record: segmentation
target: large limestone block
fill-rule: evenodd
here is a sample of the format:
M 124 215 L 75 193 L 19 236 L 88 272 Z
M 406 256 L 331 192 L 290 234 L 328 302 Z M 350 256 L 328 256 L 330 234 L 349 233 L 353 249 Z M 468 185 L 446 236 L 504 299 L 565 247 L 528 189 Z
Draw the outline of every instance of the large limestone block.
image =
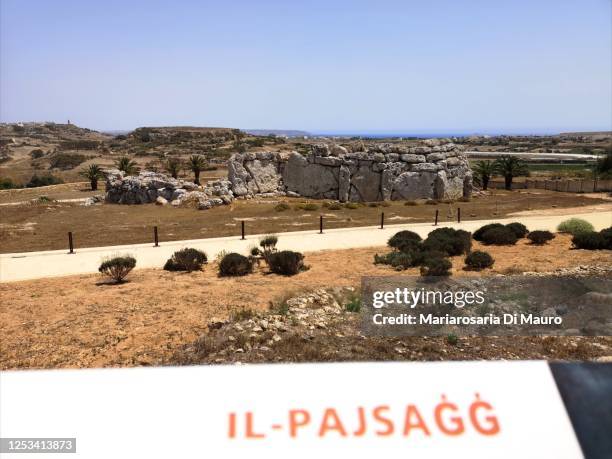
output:
M 230 159 L 228 162 L 228 180 L 232 183 L 232 187 L 233 191 L 236 196 L 243 196 L 248 194 L 248 190 L 247 183 L 250 177 L 249 174 L 240 161 L 236 159 Z
M 399 200 L 429 199 L 434 197 L 434 184 L 437 174 L 430 172 L 402 172 L 395 180 L 393 185 L 392 200 Z
M 435 183 L 435 188 L 434 199 L 458 199 L 464 196 L 464 177 L 461 175 L 450 174 L 445 171 L 438 171 Z
M 339 167 L 331 167 L 318 164 L 309 163 L 306 159 L 297 153 L 290 156 L 283 174 L 283 181 L 288 191 L 295 192 L 302 196 L 316 198 L 324 198 L 337 199 L 339 183 Z
M 349 167 L 345 166 L 341 166 L 339 169 L 339 194 L 338 199 L 342 202 L 348 201 L 349 197 L 350 186 L 351 174 Z
M 360 165 L 356 172 L 351 176 L 351 190 L 349 196 L 351 201 L 363 201 L 367 202 L 378 201 L 382 199 L 381 192 L 381 173 L 375 172 L 369 167 L 366 165 Z
M 263 193 L 277 191 L 280 181 L 282 177 L 278 171 L 277 161 L 264 159 L 257 159 L 252 161 L 245 161 L 244 167 L 250 176 L 250 180 L 247 184 L 247 188 L 253 193 Z

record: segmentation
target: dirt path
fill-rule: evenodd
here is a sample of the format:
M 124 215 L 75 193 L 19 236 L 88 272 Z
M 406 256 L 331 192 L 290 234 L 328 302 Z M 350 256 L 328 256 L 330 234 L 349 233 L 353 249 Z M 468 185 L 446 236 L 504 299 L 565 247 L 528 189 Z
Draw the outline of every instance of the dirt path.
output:
M 149 269 L 132 272 L 127 283 L 120 285 L 101 284 L 102 278 L 97 275 L 87 275 L 0 284 L 0 303 L 1 369 L 125 366 L 155 364 L 168 358 L 182 346 L 192 342 L 205 330 L 208 323 L 213 317 L 227 318 L 231 313 L 245 308 L 266 309 L 271 301 L 278 301 L 291 293 L 320 287 L 357 286 L 364 275 L 397 275 L 390 267 L 373 265 L 373 255 L 387 250 L 381 247 L 307 253 L 306 260 L 311 269 L 293 277 L 282 277 L 260 271 L 242 278 L 218 278 L 215 265 L 207 265 L 203 272 L 175 273 Z M 571 243 L 568 236 L 560 235 L 549 244 L 535 249 L 523 240 L 511 247 L 488 247 L 496 261 L 493 272 L 507 274 L 532 270 L 549 271 L 559 267 L 612 264 L 609 251 L 569 250 Z M 454 275 L 474 275 L 463 271 L 463 258 L 457 256 L 454 261 Z M 417 274 L 416 269 L 410 269 L 405 274 Z

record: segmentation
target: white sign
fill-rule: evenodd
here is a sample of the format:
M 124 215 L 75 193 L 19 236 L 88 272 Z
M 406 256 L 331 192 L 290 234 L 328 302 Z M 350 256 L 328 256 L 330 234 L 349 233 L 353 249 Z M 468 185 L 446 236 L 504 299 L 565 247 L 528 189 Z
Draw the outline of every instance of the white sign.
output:
M 76 456 L 90 458 L 128 457 L 165 458 L 299 458 L 328 457 L 340 453 L 352 458 L 432 458 L 453 457 L 488 458 L 581 458 L 582 454 L 549 368 L 545 362 L 443 362 L 437 363 L 362 363 L 185 367 L 4 372 L 0 376 L 1 437 L 76 437 Z

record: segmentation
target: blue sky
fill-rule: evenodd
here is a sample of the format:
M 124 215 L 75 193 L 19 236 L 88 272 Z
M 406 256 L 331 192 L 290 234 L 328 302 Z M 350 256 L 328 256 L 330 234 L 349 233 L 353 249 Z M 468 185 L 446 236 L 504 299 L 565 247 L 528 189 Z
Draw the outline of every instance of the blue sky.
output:
M 145 125 L 194 125 L 352 132 L 546 132 L 612 129 L 612 13 L 610 0 L 418 1 L 130 1 L 0 0 L 0 120 L 5 121 L 66 121 L 96 129 L 129 129 Z

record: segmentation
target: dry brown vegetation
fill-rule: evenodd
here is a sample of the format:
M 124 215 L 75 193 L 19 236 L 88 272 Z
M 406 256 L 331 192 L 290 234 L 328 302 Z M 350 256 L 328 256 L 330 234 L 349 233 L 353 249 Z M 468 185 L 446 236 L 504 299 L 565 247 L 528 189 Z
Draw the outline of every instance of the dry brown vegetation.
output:
M 281 277 L 262 270 L 241 278 L 219 278 L 214 264 L 207 265 L 202 272 L 180 273 L 157 270 L 142 270 L 131 273 L 126 284 L 110 285 L 97 275 L 87 275 L 0 284 L 0 334 L 2 338 L 1 369 L 91 367 L 149 365 L 173 363 L 177 352 L 203 334 L 213 316 L 225 319 L 244 309 L 267 310 L 271 301 L 275 302 L 291 293 L 324 287 L 358 286 L 363 275 L 397 275 L 389 267 L 373 264 L 373 255 L 387 248 L 361 249 L 308 253 L 305 261 L 312 269 L 292 277 Z M 462 347 L 449 349 L 441 340 L 406 340 L 407 352 L 396 358 L 431 360 L 450 357 L 470 359 L 491 358 L 575 358 L 586 359 L 610 354 L 610 338 L 544 340 L 514 337 L 510 338 L 480 338 L 473 343 L 462 341 Z M 535 249 L 523 240 L 513 247 L 486 247 L 496 260 L 493 273 L 512 274 L 524 271 L 550 271 L 560 267 L 583 265 L 608 266 L 612 264 L 609 251 L 570 250 L 570 236 L 559 235 L 549 244 Z M 463 257 L 454 257 L 454 276 L 479 275 L 463 271 Z M 391 345 L 382 343 L 380 356 L 388 353 Z M 402 273 L 418 274 L 415 267 Z

